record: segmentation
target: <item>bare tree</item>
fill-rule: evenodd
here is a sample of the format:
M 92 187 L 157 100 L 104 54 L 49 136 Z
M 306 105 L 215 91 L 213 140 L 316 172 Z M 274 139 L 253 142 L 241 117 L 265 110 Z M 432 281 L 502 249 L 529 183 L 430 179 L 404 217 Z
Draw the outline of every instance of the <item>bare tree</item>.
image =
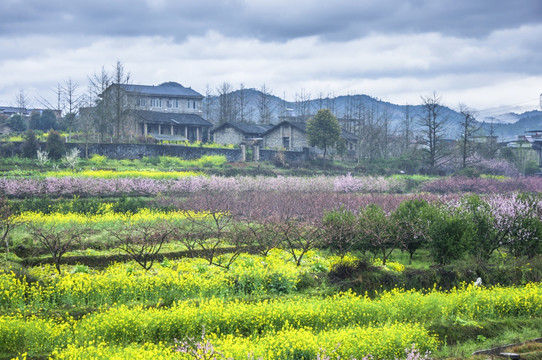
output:
M 228 82 L 224 82 L 217 90 L 218 94 L 218 103 L 216 104 L 218 108 L 218 120 L 219 124 L 227 122 L 235 122 L 237 118 L 237 109 L 235 95 L 233 94 L 232 87 Z
M 296 93 L 295 96 L 295 105 L 296 115 L 297 115 L 303 118 L 307 117 L 311 115 L 311 111 L 310 104 L 311 97 L 310 93 L 306 93 L 304 89 L 302 89 L 300 93 Z
M 426 162 L 432 172 L 436 169 L 438 162 L 444 158 L 447 154 L 443 141 L 447 127 L 448 119 L 442 113 L 443 107 L 441 97 L 438 93 L 433 92 L 433 94 L 428 96 L 421 96 L 424 113 L 419 119 L 419 124 L 421 128 L 421 139 L 425 147 L 423 150 L 425 154 Z
M 64 116 L 63 121 L 65 127 L 69 132 L 73 131 L 76 124 L 76 117 L 80 107 L 83 102 L 83 98 L 78 92 L 79 84 L 70 78 L 64 82 L 64 84 L 61 88 L 64 105 L 66 112 Z
M 114 227 L 109 230 L 110 234 L 118 240 L 121 250 L 125 252 L 144 269 L 147 271 L 151 269 L 158 254 L 163 246 L 169 239 L 174 230 L 172 226 L 167 222 L 143 221 L 136 224 L 128 223 L 123 224 L 119 227 Z
M 328 108 L 331 112 L 336 113 L 335 98 L 334 94 L 330 93 L 326 94 L 325 96 L 323 92 L 319 92 L 315 102 L 315 112 L 324 108 Z
M 238 91 L 237 92 L 237 100 L 236 102 L 238 106 L 238 111 L 237 109 L 238 117 L 239 121 L 243 123 L 251 123 L 253 119 L 252 118 L 252 109 L 249 105 L 249 99 L 247 99 L 247 90 L 242 82 Z
M 89 114 L 93 119 L 95 129 L 99 135 L 99 141 L 103 142 L 105 135 L 111 131 L 110 123 L 108 120 L 110 104 L 110 99 L 102 96 L 106 89 L 111 85 L 112 79 L 110 74 L 108 74 L 103 65 L 99 74 L 95 74 L 89 78 L 90 98 L 90 102 L 96 105 L 91 114 Z
M 215 121 L 214 111 L 215 107 L 215 98 L 209 85 L 206 85 L 206 88 L 205 97 L 203 101 L 203 114 L 205 119 L 209 121 L 214 123 Z
M 50 90 L 55 94 L 55 97 L 57 101 L 57 105 L 54 105 L 50 102 L 45 97 L 41 96 L 39 97 L 38 101 L 41 105 L 47 109 L 52 110 L 62 111 L 62 87 L 60 83 L 58 83 L 56 87 L 56 88 Z
M 228 268 L 238 255 L 240 251 L 240 247 L 235 245 L 232 249 L 228 249 L 229 253 L 229 259 L 222 258 L 218 256 L 222 249 L 230 245 L 229 241 L 233 217 L 231 209 L 232 203 L 236 203 L 232 199 L 233 194 L 226 192 L 207 191 L 196 195 L 178 205 L 180 209 L 185 211 L 188 221 L 192 223 L 190 226 L 183 225 L 178 231 L 184 238 L 184 244 L 193 252 L 195 247 L 200 249 L 202 254 L 208 261 L 210 265 L 215 265 L 221 267 Z
M 470 157 L 474 155 L 475 151 L 474 142 L 474 137 L 479 128 L 475 119 L 474 115 L 474 111 L 463 104 L 459 104 L 459 109 L 462 116 L 461 128 L 460 141 L 460 149 L 462 164 L 462 168 L 464 168 L 468 165 L 467 161 Z
M 317 111 L 322 109 L 327 108 L 324 95 L 323 92 L 319 91 L 318 95 L 315 102 L 315 110 L 317 113 Z
M 21 222 L 17 220 L 17 218 L 14 213 L 6 198 L 1 196 L 0 201 L 0 236 L 2 237 L 2 241 L 5 245 L 6 249 L 6 260 L 10 259 L 9 258 L 9 251 L 10 245 L 9 236 L 10 232 L 20 225 L 21 225 Z
M 48 251 L 51 255 L 56 268 L 59 274 L 61 273 L 61 269 L 60 265 L 62 256 L 73 248 L 85 235 L 89 231 L 86 227 L 78 223 L 62 224 L 55 223 L 45 224 L 42 222 L 30 222 L 26 224 L 27 231 L 31 236 L 32 240 L 36 242 Z
M 30 101 L 29 97 L 25 94 L 24 89 L 20 89 L 15 99 L 16 106 L 19 112 L 19 115 L 22 116 L 25 114 L 26 110 L 29 105 Z
M 272 115 L 273 111 L 270 96 L 271 98 L 272 94 L 270 90 L 264 82 L 260 89 L 260 95 L 258 103 L 259 118 L 260 116 L 259 122 L 265 124 L 269 124 L 272 119 Z
M 412 139 L 413 127 L 413 120 L 412 116 L 410 112 L 410 106 L 408 103 L 405 107 L 405 115 L 402 121 L 402 127 L 403 153 L 408 153 L 410 149 Z
M 112 77 L 114 85 L 112 98 L 113 102 L 113 122 L 115 125 L 115 135 L 117 142 L 124 133 L 126 122 L 129 116 L 129 112 L 127 111 L 129 107 L 128 99 L 121 86 L 130 82 L 130 74 L 125 72 L 124 65 L 119 61 L 117 61 Z
M 359 156 L 370 162 L 374 162 L 386 156 L 387 154 L 389 139 L 389 130 L 390 114 L 386 112 L 379 113 L 375 103 L 368 106 L 361 98 L 357 98 L 354 102 L 353 107 L 353 126 L 354 134 L 358 136 L 359 140 Z

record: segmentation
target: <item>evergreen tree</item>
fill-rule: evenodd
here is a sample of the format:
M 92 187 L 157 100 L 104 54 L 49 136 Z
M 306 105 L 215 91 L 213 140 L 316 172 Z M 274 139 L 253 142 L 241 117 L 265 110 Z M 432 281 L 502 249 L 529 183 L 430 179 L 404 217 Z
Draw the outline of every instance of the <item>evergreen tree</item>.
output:
M 324 150 L 324 160 L 326 155 L 328 147 L 332 147 L 339 141 L 341 133 L 341 128 L 336 118 L 329 109 L 320 109 L 314 117 L 308 120 L 306 130 L 309 143 L 310 146 L 315 146 Z
M 59 133 L 54 130 L 49 131 L 47 140 L 46 144 L 46 148 L 49 155 L 52 159 L 58 160 L 64 155 L 65 151 L 65 145 L 63 140 Z
M 36 137 L 34 132 L 30 129 L 25 133 L 25 139 L 22 145 L 23 156 L 27 158 L 36 158 L 37 154 L 37 150 L 39 150 L 39 144 Z

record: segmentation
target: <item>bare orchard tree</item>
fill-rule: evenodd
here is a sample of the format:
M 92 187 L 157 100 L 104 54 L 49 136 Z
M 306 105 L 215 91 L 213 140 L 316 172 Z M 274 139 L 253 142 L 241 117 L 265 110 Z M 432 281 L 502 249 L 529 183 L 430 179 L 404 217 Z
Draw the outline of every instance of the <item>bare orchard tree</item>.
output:
M 112 227 L 109 232 L 118 242 L 121 250 L 126 253 L 144 269 L 147 271 L 151 269 L 158 254 L 161 250 L 163 245 L 170 239 L 173 229 L 168 222 L 160 221 L 143 221 L 135 223 L 127 222 L 118 227 Z
M 448 119 L 443 113 L 443 108 L 441 96 L 434 91 L 433 94 L 428 96 L 421 96 L 424 114 L 420 116 L 418 123 L 421 128 L 421 139 L 424 145 L 424 150 L 426 163 L 432 173 L 435 171 L 439 161 L 443 159 L 447 154 L 443 141 L 447 127 Z
M 464 168 L 468 165 L 467 160 L 472 157 L 475 153 L 475 148 L 474 137 L 479 129 L 480 128 L 477 124 L 474 114 L 474 111 L 463 104 L 459 104 L 459 109 L 462 116 L 460 140 L 460 152 L 461 156 L 462 168 Z
M 32 240 L 45 249 L 52 257 L 55 267 L 59 274 L 61 273 L 61 260 L 63 255 L 74 248 L 88 232 L 88 228 L 82 224 L 76 223 L 61 224 L 57 223 L 46 223 L 37 221 L 39 222 L 30 222 L 26 224 L 26 228 Z
M 2 237 L 2 241 L 5 245 L 6 249 L 6 262 L 9 258 L 10 241 L 9 235 L 13 230 L 21 224 L 21 223 L 14 214 L 13 210 L 5 197 L 1 196 L 0 199 L 0 236 Z
M 304 256 L 309 251 L 317 247 L 321 244 L 324 235 L 322 223 L 322 213 L 320 205 L 317 201 L 314 201 L 314 194 L 288 194 L 290 198 L 287 202 L 280 196 L 275 196 L 269 206 L 272 210 L 272 215 L 266 225 L 269 231 L 274 231 L 281 247 L 291 255 L 297 266 L 300 266 Z
M 276 234 L 276 230 L 272 221 L 273 211 L 273 206 L 269 206 L 270 202 L 268 201 L 269 195 L 264 195 L 259 191 L 245 191 L 236 195 L 236 203 L 235 210 L 232 209 L 235 218 L 236 236 L 242 235 L 247 239 L 243 245 L 251 248 L 257 251 L 263 256 L 267 256 L 271 249 L 280 247 L 280 242 Z M 278 194 L 271 194 L 271 198 L 275 198 Z
M 236 203 L 232 199 L 232 193 L 226 192 L 205 191 L 194 195 L 188 199 L 178 204 L 179 209 L 185 211 L 186 219 L 191 224 L 177 227 L 177 235 L 183 238 L 183 243 L 193 252 L 197 248 L 208 261 L 210 265 L 215 265 L 221 267 L 228 268 L 237 256 L 240 248 L 234 244 L 231 249 L 230 235 L 233 219 L 231 206 Z M 229 260 L 218 255 L 226 249 L 230 255 Z

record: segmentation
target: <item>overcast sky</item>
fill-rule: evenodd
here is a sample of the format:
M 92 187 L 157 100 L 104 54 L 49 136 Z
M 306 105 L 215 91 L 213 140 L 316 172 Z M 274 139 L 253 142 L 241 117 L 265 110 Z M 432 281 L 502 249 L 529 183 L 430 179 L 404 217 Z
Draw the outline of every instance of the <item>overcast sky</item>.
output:
M 95 0 L 91 1 L 65 0 L 1 0 L 0 5 L 0 105 L 14 105 L 17 94 L 22 88 L 34 107 L 41 107 L 40 97 L 55 103 L 54 87 L 70 78 L 78 83 L 81 91 L 85 91 L 89 76 L 99 72 L 103 66 L 110 72 L 117 60 L 122 61 L 135 84 L 155 85 L 167 81 L 175 81 L 205 94 L 207 86 L 214 92 L 225 81 L 237 89 L 242 82 L 246 88 L 259 88 L 264 84 L 275 95 L 294 101 L 297 92 L 310 94 L 312 98 L 329 95 L 364 94 L 397 104 L 418 104 L 422 95 L 438 92 L 446 105 L 456 109 L 460 102 L 478 110 L 498 111 L 539 109 L 539 96 L 542 91 L 542 1 L 538 0 L 199 0 Z

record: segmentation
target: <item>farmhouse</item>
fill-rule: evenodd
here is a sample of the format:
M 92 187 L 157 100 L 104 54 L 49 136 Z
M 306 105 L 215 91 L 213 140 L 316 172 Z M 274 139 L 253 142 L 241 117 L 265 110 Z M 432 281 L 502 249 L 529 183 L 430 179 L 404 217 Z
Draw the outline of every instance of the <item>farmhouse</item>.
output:
M 151 136 L 161 140 L 167 139 L 197 141 L 203 141 L 208 139 L 208 132 L 213 124 L 201 117 L 203 96 L 194 90 L 175 82 L 167 82 L 156 86 L 124 84 L 114 84 L 108 87 L 101 96 L 104 106 L 112 105 L 124 109 L 126 120 L 123 131 L 135 135 Z
M 212 136 L 213 142 L 220 144 L 240 144 L 247 141 L 253 141 L 262 138 L 264 133 L 274 126 L 270 125 L 254 124 L 241 123 L 227 122 L 220 125 L 216 128 L 212 130 Z
M 284 149 L 288 151 L 302 151 L 304 147 L 308 147 L 308 141 L 306 133 L 306 123 L 285 120 L 267 130 L 263 135 L 263 147 L 271 149 Z
M 266 131 L 263 135 L 263 146 L 270 149 L 283 149 L 291 151 L 301 151 L 308 146 L 309 148 L 306 130 L 306 122 L 296 122 L 288 120 L 285 120 Z M 341 136 L 345 141 L 349 156 L 355 156 L 357 150 L 359 138 L 355 135 L 343 129 L 341 135 Z

